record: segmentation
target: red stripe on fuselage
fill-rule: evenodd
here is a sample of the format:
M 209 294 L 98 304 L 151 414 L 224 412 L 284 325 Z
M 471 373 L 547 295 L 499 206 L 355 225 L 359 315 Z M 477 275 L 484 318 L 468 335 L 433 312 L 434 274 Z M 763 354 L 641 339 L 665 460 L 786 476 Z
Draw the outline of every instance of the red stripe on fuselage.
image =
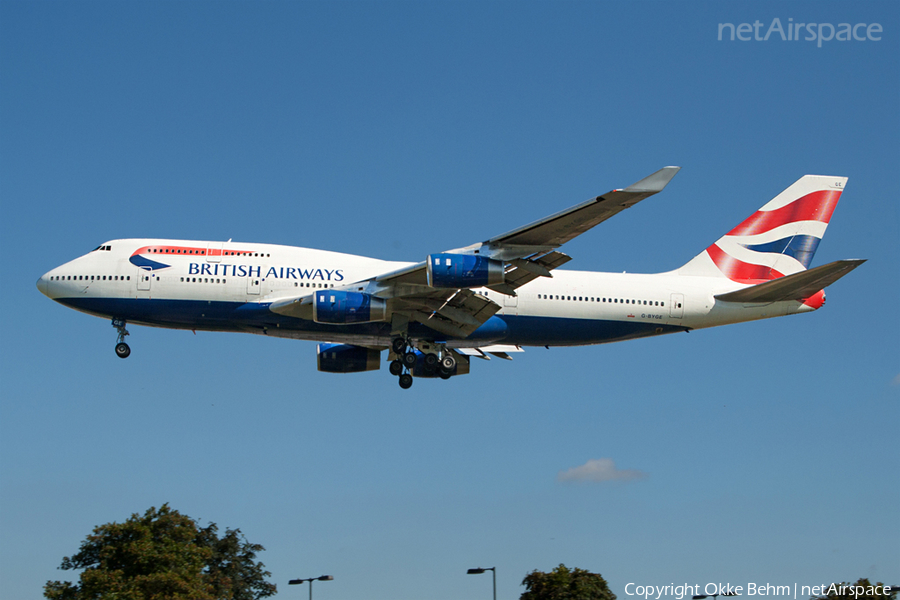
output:
M 727 234 L 732 236 L 749 235 L 764 233 L 785 224 L 801 221 L 817 221 L 825 223 L 829 222 L 841 194 L 841 190 L 820 190 L 806 195 L 778 209 L 767 211 L 757 211 Z
M 192 256 L 203 255 L 207 255 L 207 248 L 187 247 L 183 246 L 161 245 L 144 246 L 136 250 L 131 256 L 140 254 L 161 255 L 187 255 Z M 237 255 L 251 255 L 252 251 L 245 251 L 222 249 L 209 249 L 208 253 L 212 256 Z

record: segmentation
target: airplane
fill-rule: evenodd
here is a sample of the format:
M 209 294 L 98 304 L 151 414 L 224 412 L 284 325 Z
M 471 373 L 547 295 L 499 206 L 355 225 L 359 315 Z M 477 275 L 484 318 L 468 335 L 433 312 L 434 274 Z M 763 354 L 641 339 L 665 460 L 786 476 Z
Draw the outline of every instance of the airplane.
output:
M 617 189 L 530 224 L 472 245 L 428 255 L 421 263 L 403 263 L 322 250 L 257 243 L 152 239 L 122 239 L 105 242 L 90 252 L 47 272 L 36 282 L 40 292 L 64 306 L 111 320 L 118 334 L 115 352 L 121 359 L 130 356 L 126 323 L 175 329 L 240 332 L 316 341 L 318 370 L 335 374 L 379 370 L 385 349 L 390 370 L 404 390 L 411 386 L 414 378 L 448 378 L 469 373 L 471 358 L 506 358 L 528 346 L 577 346 L 629 340 L 818 310 L 825 302 L 824 289 L 866 261 L 861 259 L 841 260 L 810 269 L 811 262 L 846 183 L 847 177 L 805 175 L 679 269 L 656 274 L 611 273 L 556 270 L 572 259 L 557 248 L 620 212 L 663 190 L 681 168 L 668 166 L 623 189 Z

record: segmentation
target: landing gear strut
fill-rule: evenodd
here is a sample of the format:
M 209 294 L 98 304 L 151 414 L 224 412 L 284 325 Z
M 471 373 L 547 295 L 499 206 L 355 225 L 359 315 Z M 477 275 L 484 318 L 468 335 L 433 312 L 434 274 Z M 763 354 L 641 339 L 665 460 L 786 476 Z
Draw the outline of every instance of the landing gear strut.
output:
M 115 327 L 118 333 L 117 342 L 115 348 L 116 355 L 121 358 L 127 358 L 130 354 L 130 348 L 127 343 L 124 342 L 125 337 L 129 335 L 129 332 L 125 329 L 126 321 L 122 319 L 112 319 L 112 326 Z
M 411 372 L 415 366 L 417 359 L 416 355 L 408 341 L 405 337 L 398 336 L 391 339 L 391 350 L 398 357 L 390 363 L 389 370 L 392 375 L 398 376 L 398 380 L 399 384 L 402 389 L 408 389 L 412 386 L 413 380 Z
M 443 379 L 449 379 L 457 365 L 457 361 L 451 350 L 447 349 L 444 344 L 429 342 L 419 342 L 415 346 L 406 338 L 399 335 L 391 339 L 391 350 L 395 358 L 390 363 L 389 370 L 392 375 L 398 376 L 401 389 L 408 389 L 413 383 L 412 373 L 417 367 L 420 352 L 422 354 L 420 367 L 426 377 L 437 376 Z

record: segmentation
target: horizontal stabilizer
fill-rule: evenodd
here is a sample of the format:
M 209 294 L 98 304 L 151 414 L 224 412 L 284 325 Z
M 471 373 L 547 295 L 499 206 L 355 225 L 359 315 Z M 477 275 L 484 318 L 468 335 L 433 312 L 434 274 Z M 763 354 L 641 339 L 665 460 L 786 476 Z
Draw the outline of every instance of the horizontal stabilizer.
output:
M 803 300 L 811 296 L 839 279 L 863 263 L 866 259 L 850 259 L 837 261 L 732 292 L 716 295 L 715 299 L 730 302 L 755 303 L 768 303 L 789 300 Z

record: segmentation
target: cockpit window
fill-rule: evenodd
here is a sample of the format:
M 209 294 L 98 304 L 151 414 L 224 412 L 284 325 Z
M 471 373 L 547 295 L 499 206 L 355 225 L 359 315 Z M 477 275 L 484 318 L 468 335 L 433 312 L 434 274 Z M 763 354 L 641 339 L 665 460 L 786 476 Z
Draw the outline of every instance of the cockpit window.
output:
M 107 245 L 101 245 L 94 249 L 92 252 L 97 251 L 109 251 L 111 250 L 111 246 Z

